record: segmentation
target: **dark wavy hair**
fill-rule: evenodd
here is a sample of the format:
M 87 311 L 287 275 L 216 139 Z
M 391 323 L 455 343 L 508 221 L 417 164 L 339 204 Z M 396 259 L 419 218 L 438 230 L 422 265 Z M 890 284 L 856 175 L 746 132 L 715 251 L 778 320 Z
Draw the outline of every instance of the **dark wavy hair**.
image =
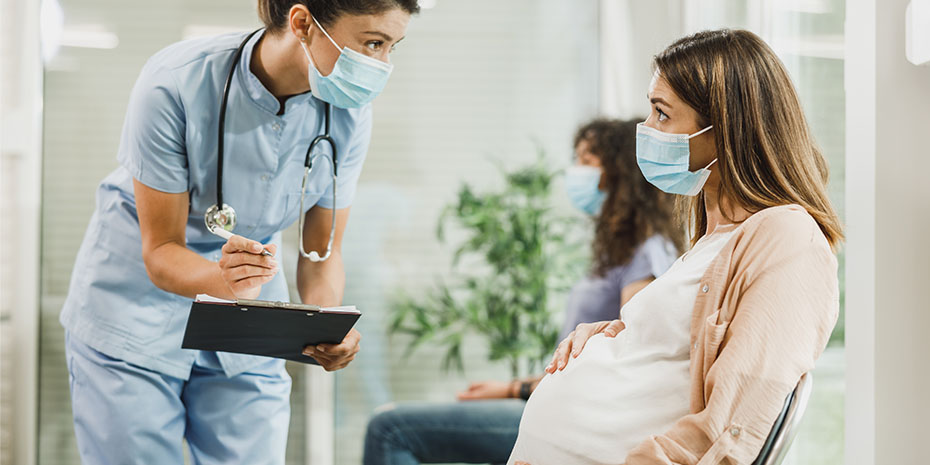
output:
M 640 120 L 622 121 L 602 118 L 591 121 L 578 129 L 574 139 L 575 148 L 583 141 L 588 143 L 591 153 L 600 159 L 604 174 L 607 196 L 600 213 L 595 219 L 595 235 L 592 246 L 593 252 L 592 274 L 602 277 L 611 269 L 629 262 L 637 248 L 649 238 L 657 234 L 664 236 L 674 244 L 680 254 L 685 248 L 686 238 L 682 219 L 676 206 L 675 196 L 663 192 L 646 181 L 636 162 L 635 151 L 636 125 Z
M 258 7 L 259 17 L 269 31 L 276 32 L 286 28 L 290 9 L 294 5 L 305 5 L 312 15 L 324 26 L 328 26 L 341 16 L 347 14 L 359 15 L 366 14 L 380 14 L 395 8 L 399 8 L 412 15 L 419 12 L 418 0 L 258 0 Z

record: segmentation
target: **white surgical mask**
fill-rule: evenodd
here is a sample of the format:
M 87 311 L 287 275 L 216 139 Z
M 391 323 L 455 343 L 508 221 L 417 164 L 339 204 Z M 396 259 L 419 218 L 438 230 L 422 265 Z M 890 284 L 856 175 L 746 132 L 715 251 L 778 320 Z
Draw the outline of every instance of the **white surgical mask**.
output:
M 566 170 L 565 184 L 567 194 L 572 205 L 588 215 L 594 216 L 598 214 L 606 198 L 607 194 L 598 188 L 602 174 L 602 169 L 596 167 L 581 165 L 573 165 Z
M 324 77 L 316 66 L 303 39 L 302 48 L 309 61 L 308 75 L 311 92 L 314 96 L 339 108 L 359 108 L 371 102 L 384 88 L 393 69 L 393 65 L 364 55 L 347 47 L 343 47 L 331 73 Z M 313 18 L 315 23 L 336 49 L 340 50 L 339 46 L 318 22 Z
M 709 126 L 692 135 L 666 133 L 639 123 L 637 127 L 636 144 L 636 152 L 637 162 L 646 180 L 663 191 L 669 193 L 689 196 L 693 196 L 700 192 L 711 172 L 708 168 L 718 160 L 716 158 L 705 167 L 694 172 L 690 172 L 690 139 L 710 130 L 713 126 Z

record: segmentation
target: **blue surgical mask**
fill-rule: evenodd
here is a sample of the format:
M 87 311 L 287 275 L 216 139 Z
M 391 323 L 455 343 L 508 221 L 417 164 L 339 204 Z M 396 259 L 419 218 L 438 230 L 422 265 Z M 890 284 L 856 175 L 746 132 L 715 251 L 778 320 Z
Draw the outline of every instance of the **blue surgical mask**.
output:
M 566 189 L 569 199 L 573 206 L 585 213 L 593 216 L 598 214 L 605 199 L 607 194 L 598 188 L 601 178 L 602 170 L 599 168 L 581 165 L 573 165 L 566 170 L 566 175 L 565 179 Z
M 314 96 L 339 108 L 359 108 L 371 102 L 384 88 L 393 69 L 393 65 L 364 55 L 347 47 L 342 48 L 338 59 L 331 73 L 326 76 L 321 75 L 316 67 L 307 47 L 302 40 L 302 47 L 310 62 L 308 72 L 311 91 Z M 316 24 L 333 45 L 339 50 L 339 46 L 314 18 Z
M 692 135 L 666 133 L 639 123 L 637 127 L 636 144 L 636 152 L 637 162 L 646 180 L 663 191 L 669 193 L 689 196 L 693 196 L 700 192 L 711 172 L 708 168 L 718 160 L 716 158 L 704 168 L 690 172 L 690 149 L 689 140 L 711 129 L 712 125 Z

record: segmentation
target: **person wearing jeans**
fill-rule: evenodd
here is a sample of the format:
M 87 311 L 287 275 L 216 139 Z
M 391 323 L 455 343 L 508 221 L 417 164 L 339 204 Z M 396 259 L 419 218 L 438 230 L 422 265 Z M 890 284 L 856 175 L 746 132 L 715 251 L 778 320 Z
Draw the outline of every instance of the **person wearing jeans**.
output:
M 575 207 L 594 218 L 595 236 L 592 246 L 594 259 L 590 274 L 574 285 L 568 299 L 562 337 L 583 323 L 617 318 L 622 311 L 622 306 L 640 289 L 667 270 L 684 246 L 684 233 L 674 209 L 674 198 L 649 184 L 637 168 L 635 157 L 636 122 L 598 119 L 582 126 L 575 137 L 575 163 L 566 172 L 567 195 Z M 423 463 L 505 463 L 514 445 L 525 403 L 542 376 L 521 380 L 476 382 L 458 396 L 459 402 L 389 404 L 378 409 L 368 425 L 365 442 L 363 464 L 368 465 L 405 465 Z

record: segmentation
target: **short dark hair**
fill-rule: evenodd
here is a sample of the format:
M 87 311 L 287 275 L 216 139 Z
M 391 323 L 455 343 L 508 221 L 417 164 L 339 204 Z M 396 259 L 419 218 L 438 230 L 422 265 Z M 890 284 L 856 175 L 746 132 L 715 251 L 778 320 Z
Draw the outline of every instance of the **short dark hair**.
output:
M 315 19 L 325 26 L 331 25 L 338 17 L 347 14 L 355 15 L 372 14 L 379 14 L 397 8 L 401 9 L 412 15 L 419 12 L 418 0 L 258 0 L 258 11 L 260 19 L 269 31 L 279 31 L 287 27 L 289 10 L 295 5 L 303 5 L 307 7 Z

